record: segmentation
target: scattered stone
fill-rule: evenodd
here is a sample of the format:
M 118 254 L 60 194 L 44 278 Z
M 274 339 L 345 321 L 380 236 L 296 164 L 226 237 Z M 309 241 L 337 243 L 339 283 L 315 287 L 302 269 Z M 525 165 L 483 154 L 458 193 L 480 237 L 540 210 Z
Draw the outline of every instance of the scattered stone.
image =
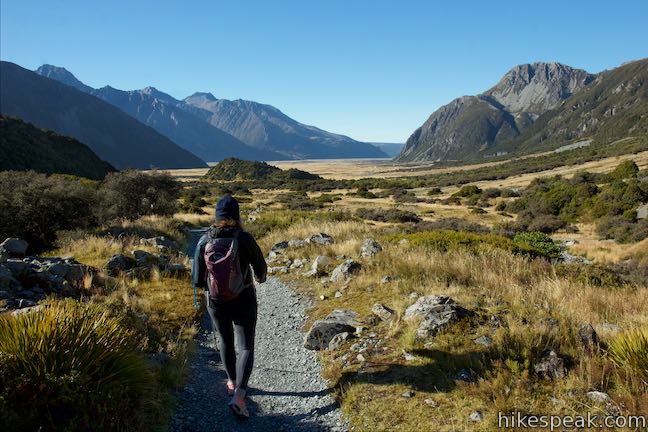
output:
M 581 264 L 590 265 L 594 262 L 582 256 L 574 255 L 566 251 L 562 251 L 561 253 L 560 251 L 560 258 L 564 263 L 569 264 Z
M 352 333 L 346 332 L 341 332 L 343 333 L 336 334 L 331 340 L 328 345 L 328 349 L 330 350 L 334 350 L 338 349 L 349 339 L 353 337 Z
M 361 267 L 361 264 L 351 259 L 347 259 L 342 263 L 335 268 L 332 273 L 330 279 L 331 282 L 337 282 L 350 279 L 352 275 L 360 271 Z
M 382 246 L 377 242 L 373 239 L 365 239 L 361 247 L 360 256 L 365 257 L 372 257 L 378 253 L 382 251 Z
M 327 299 L 327 296 L 324 295 L 320 295 L 319 297 L 321 301 L 323 301 Z
M 275 267 L 270 267 L 267 269 L 267 273 L 270 274 L 285 274 L 289 272 L 289 267 L 285 266 L 277 266 Z
M 429 312 L 419 326 L 417 330 L 417 338 L 424 339 L 434 336 L 440 331 L 444 329 L 448 326 L 465 318 L 474 315 L 474 313 L 460 306 L 451 304 L 445 304 L 438 306 Z
M 320 255 L 316 257 L 311 266 L 311 270 L 303 274 L 307 277 L 312 277 L 321 276 L 326 274 L 326 268 L 331 262 L 330 257 Z
M 417 360 L 417 357 L 410 353 L 404 350 L 403 351 L 403 356 L 406 361 L 413 361 Z
M 32 306 L 20 308 L 15 310 L 11 312 L 11 315 L 16 316 L 17 316 L 30 313 L 42 311 L 43 307 L 42 305 L 35 305 L 37 306 Z
M 493 342 L 493 340 L 488 336 L 484 336 L 486 335 L 479 337 L 473 341 L 477 344 L 487 347 L 488 347 L 492 346 Z
M 549 400 L 552 404 L 556 406 L 564 404 L 564 401 L 560 399 L 550 395 Z
M 357 361 L 362 363 L 366 361 L 365 357 L 361 354 L 358 354 L 356 357 Z
M 433 408 L 434 408 L 438 407 L 438 403 L 433 399 L 431 398 L 426 398 L 424 401 L 427 405 Z
M 621 329 L 618 325 L 611 323 L 604 323 L 600 325 L 601 330 L 605 332 L 612 333 L 617 333 L 621 331 Z
M 609 403 L 613 401 L 612 400 L 610 396 L 606 393 L 597 391 L 591 391 L 586 394 L 589 399 L 596 403 L 603 404 Z
M 475 422 L 479 422 L 483 421 L 483 414 L 479 411 L 473 411 L 469 416 L 469 420 Z
M 410 243 L 408 239 L 401 239 L 398 243 L 399 246 L 406 246 L 410 244 L 408 243 Z
M 358 314 L 352 310 L 344 309 L 336 309 L 324 319 L 315 321 L 306 335 L 304 344 L 305 348 L 313 350 L 319 350 L 326 349 L 335 335 L 345 332 L 352 333 L 356 332 Z
M 0 245 L 0 249 L 4 250 L 9 257 L 18 258 L 22 258 L 26 255 L 28 244 L 25 240 L 17 238 L 7 238 Z
M 136 266 L 136 261 L 133 259 L 122 254 L 116 254 L 111 257 L 104 267 L 106 270 L 109 276 L 118 276 L 119 274 L 132 269 Z
M 433 296 L 427 296 L 421 297 L 412 305 L 407 308 L 404 315 L 404 320 L 410 320 L 414 318 L 421 317 L 425 317 L 430 310 L 439 305 L 446 304 L 454 304 L 454 300 L 447 296 L 431 295 Z
M 588 323 L 589 324 L 582 324 L 579 328 L 578 333 L 580 340 L 583 345 L 588 351 L 592 351 L 599 345 L 599 341 L 598 336 L 592 325 Z
M 295 239 L 293 239 L 288 241 L 288 248 L 301 248 L 306 246 L 306 244 L 305 240 Z
M 137 264 L 137 266 L 146 267 L 156 266 L 160 264 L 159 258 L 155 255 L 143 250 L 132 250 L 132 254 Z
M 157 236 L 152 238 L 144 239 L 140 239 L 140 244 L 143 245 L 152 246 L 161 249 L 179 250 L 178 244 L 174 241 L 163 236 Z
M 291 269 L 298 269 L 302 268 L 306 264 L 306 260 L 302 259 L 295 259 L 291 265 L 290 266 Z
M 379 317 L 381 320 L 386 321 L 390 320 L 393 315 L 394 311 L 391 309 L 381 304 L 374 304 L 372 307 L 372 313 Z
M 0 288 L 16 288 L 20 286 L 19 281 L 13 276 L 14 274 L 9 267 L 3 264 L 0 264 Z
M 338 298 L 342 297 L 342 293 L 340 291 L 336 291 L 334 297 L 336 298 Z
M 542 357 L 534 366 L 534 372 L 542 378 L 549 380 L 554 380 L 563 378 L 567 375 L 567 371 L 564 359 L 558 356 L 558 355 L 555 351 L 551 350 Z
M 454 380 L 467 382 L 471 382 L 476 381 L 477 377 L 471 370 L 467 369 L 464 368 L 459 371 L 452 377 Z
M 319 233 L 310 236 L 303 240 L 308 244 L 323 245 L 329 245 L 334 243 L 334 239 L 330 235 L 323 233 Z
M 411 398 L 416 394 L 411 390 L 407 390 L 401 394 L 402 397 L 407 398 Z
M 392 276 L 388 275 L 384 276 L 383 276 L 380 281 L 381 284 L 386 284 L 392 282 L 394 280 Z

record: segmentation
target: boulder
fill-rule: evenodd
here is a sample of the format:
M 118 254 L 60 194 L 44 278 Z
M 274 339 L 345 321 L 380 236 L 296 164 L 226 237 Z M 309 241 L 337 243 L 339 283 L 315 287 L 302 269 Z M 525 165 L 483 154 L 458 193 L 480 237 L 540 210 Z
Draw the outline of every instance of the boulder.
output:
M 482 346 L 489 347 L 493 345 L 493 340 L 488 336 L 481 336 L 474 340 L 475 343 Z
M 589 324 L 582 324 L 579 328 L 578 333 L 580 341 L 585 348 L 589 351 L 593 351 L 599 345 L 599 341 L 598 336 L 592 325 L 588 323 Z
M 141 245 L 153 246 L 159 249 L 163 249 L 180 250 L 176 242 L 163 236 L 157 236 L 151 238 L 145 239 L 141 239 L 140 242 Z
M 352 310 L 342 309 L 336 309 L 323 319 L 317 321 L 312 325 L 305 338 L 304 347 L 313 350 L 322 350 L 328 348 L 331 341 L 335 336 L 341 333 L 354 333 L 356 329 L 358 314 Z
M 475 313 L 455 304 L 442 304 L 434 307 L 427 313 L 417 329 L 417 338 L 424 339 L 434 336 L 439 332 L 449 326 L 467 317 L 473 316 Z
M 6 262 L 9 258 L 9 253 L 0 247 L 0 263 Z
M 335 268 L 332 273 L 330 279 L 331 282 L 337 282 L 350 279 L 352 275 L 360 271 L 361 267 L 361 264 L 351 259 L 347 259 L 342 263 Z
M 285 274 L 289 272 L 289 267 L 287 266 L 279 266 L 275 267 L 268 267 L 267 272 L 269 274 Z
M 306 246 L 306 244 L 305 240 L 295 239 L 288 241 L 288 247 L 291 248 L 301 248 Z
M 20 287 L 19 281 L 14 277 L 12 271 L 6 266 L 0 263 L 0 288 L 4 289 L 8 289 Z
M 329 343 L 327 348 L 330 350 L 334 350 L 338 349 L 348 340 L 354 336 L 351 333 L 347 332 L 344 332 L 337 334 L 333 337 Z
M 289 248 L 289 242 L 287 241 L 282 241 L 277 243 L 276 243 L 271 246 L 270 251 L 273 252 L 277 253 Z
M 291 265 L 290 266 L 291 269 L 299 269 L 303 267 L 308 262 L 304 259 L 295 259 Z
M 373 239 L 365 239 L 361 246 L 360 255 L 362 257 L 372 257 L 378 253 L 382 251 L 382 246 L 377 242 Z
M 121 273 L 132 269 L 136 266 L 136 262 L 134 259 L 122 254 L 116 254 L 111 257 L 104 267 L 106 270 L 109 276 L 117 276 Z
M 374 304 L 372 307 L 372 313 L 381 319 L 381 320 L 386 321 L 390 320 L 393 315 L 394 311 L 392 309 L 388 308 L 381 304 Z
M 479 411 L 473 411 L 469 416 L 469 420 L 475 422 L 479 422 L 483 421 L 483 414 Z
M 158 256 L 155 255 L 143 250 L 132 250 L 132 254 L 136 262 L 137 266 L 146 267 L 159 266 L 161 261 Z
M 455 304 L 454 300 L 448 296 L 438 295 L 427 296 L 419 297 L 417 301 L 406 309 L 404 316 L 404 320 L 410 320 L 417 317 L 425 317 L 431 309 L 439 305 L 448 304 Z
M 312 263 L 310 272 L 308 272 L 307 276 L 320 276 L 326 274 L 326 267 L 330 264 L 331 260 L 328 256 L 318 255 Z
M 303 240 L 308 244 L 323 245 L 329 245 L 334 243 L 334 239 L 330 235 L 323 233 L 320 233 L 309 236 Z
M 14 257 L 21 258 L 25 256 L 28 248 L 28 243 L 24 240 L 17 238 L 7 238 L 0 245 L 0 249 L 2 249 L 7 253 L 9 257 Z
M 591 392 L 587 392 L 587 397 L 591 400 L 596 403 L 603 404 L 612 402 L 612 400 L 610 396 L 606 393 L 597 391 L 589 391 Z
M 564 359 L 558 356 L 558 355 L 555 351 L 551 350 L 540 358 L 540 359 L 534 366 L 534 370 L 537 375 L 547 380 L 554 380 L 563 378 L 567 375 L 567 371 Z

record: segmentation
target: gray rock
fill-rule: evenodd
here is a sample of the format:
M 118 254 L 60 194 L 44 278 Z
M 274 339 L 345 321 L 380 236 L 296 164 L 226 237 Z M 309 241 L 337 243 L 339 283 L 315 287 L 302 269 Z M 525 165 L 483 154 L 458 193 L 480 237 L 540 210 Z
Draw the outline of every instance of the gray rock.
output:
M 373 239 L 365 239 L 362 244 L 360 252 L 360 256 L 365 257 L 372 257 L 378 253 L 382 251 L 382 246 L 377 242 Z
M 407 361 L 413 361 L 417 360 L 417 357 L 414 355 L 404 350 L 403 351 L 403 358 Z
M 425 296 L 421 297 L 412 305 L 407 308 L 404 315 L 404 320 L 410 320 L 419 317 L 425 317 L 431 309 L 439 305 L 448 304 L 455 304 L 454 300 L 447 296 L 439 295 L 433 295 L 431 296 Z
M 282 241 L 272 245 L 270 249 L 271 252 L 279 253 L 289 248 L 289 242 L 287 241 Z
M 386 284 L 392 282 L 394 280 L 392 276 L 388 275 L 384 276 L 383 276 L 380 281 L 381 284 Z
M 391 319 L 394 311 L 392 309 L 388 308 L 381 304 L 374 304 L 372 307 L 372 313 L 379 317 L 382 321 L 387 321 Z
M 417 329 L 417 338 L 424 339 L 434 336 L 439 332 L 449 326 L 467 317 L 473 316 L 475 313 L 455 304 L 441 304 L 430 309 Z
M 409 240 L 407 239 L 401 239 L 398 243 L 399 246 L 406 246 L 410 244 Z
M 178 244 L 174 241 L 163 236 L 157 236 L 152 238 L 144 239 L 140 239 L 140 244 L 145 245 L 152 246 L 161 249 L 179 250 Z
M 604 323 L 600 325 L 600 330 L 605 332 L 612 333 L 617 333 L 621 331 L 621 327 L 617 325 L 612 323 Z
M 323 245 L 329 245 L 334 243 L 334 239 L 330 235 L 323 233 L 319 233 L 310 236 L 303 240 L 308 244 Z
M 433 399 L 432 398 L 428 398 L 423 401 L 427 404 L 427 405 L 433 408 L 438 407 L 438 403 Z
M 571 254 L 566 251 L 562 251 L 560 254 L 560 258 L 564 263 L 569 264 L 581 264 L 590 265 L 594 262 L 582 256 L 575 255 Z
M 591 391 L 586 394 L 589 399 L 596 403 L 603 404 L 612 402 L 612 400 L 610 396 L 606 393 L 597 391 Z
M 339 298 L 342 297 L 342 293 L 340 291 L 336 291 L 334 295 L 335 298 Z
M 361 354 L 361 353 L 357 355 L 356 358 L 358 362 L 362 363 L 366 361 L 366 359 L 363 354 Z
M 479 411 L 473 411 L 469 416 L 469 420 L 475 422 L 479 422 L 483 421 L 483 414 Z
M 11 293 L 9 291 L 1 290 L 0 291 L 0 299 L 7 299 L 11 298 Z
M 474 340 L 475 343 L 483 346 L 488 347 L 492 346 L 493 342 L 493 341 L 490 337 L 486 336 L 481 336 Z
M 319 350 L 326 349 L 335 335 L 346 332 L 353 334 L 356 330 L 358 315 L 354 311 L 337 309 L 332 312 L 325 318 L 314 323 L 306 335 L 304 344 L 305 348 L 313 350 Z
M 132 250 L 132 254 L 138 266 L 145 267 L 158 266 L 160 263 L 160 259 L 155 255 L 143 250 Z
M 33 272 L 33 269 L 30 263 L 24 261 L 20 259 L 14 259 L 12 258 L 1 264 L 10 271 L 14 277 L 18 277 L 27 275 Z
M 275 267 L 270 267 L 267 269 L 267 273 L 270 274 L 285 274 L 289 272 L 289 267 L 287 266 L 277 266 Z
M 404 392 L 403 392 L 401 396 L 405 398 L 410 398 L 414 397 L 415 393 L 413 391 L 409 390 L 408 390 Z
M 332 273 L 330 279 L 331 282 L 337 282 L 347 280 L 349 280 L 353 274 L 359 272 L 362 267 L 361 264 L 351 259 L 347 259 L 342 263 L 335 268 Z
M 303 268 L 307 261 L 303 259 L 295 259 L 291 265 L 290 266 L 291 269 L 298 269 Z
M 583 324 L 579 327 L 578 334 L 581 342 L 584 347 L 588 350 L 594 350 L 598 346 L 599 342 L 598 336 L 592 325 L 588 323 L 589 324 Z
M 133 259 L 122 254 L 117 254 L 112 256 L 106 264 L 105 268 L 109 276 L 117 276 L 121 273 L 133 269 L 136 265 L 136 261 Z
M 3 264 L 0 264 L 0 288 L 7 288 L 9 289 L 18 287 L 20 284 L 18 280 L 14 278 L 13 273 L 10 268 Z
M 336 334 L 331 340 L 328 345 L 328 349 L 331 350 L 335 350 L 340 348 L 348 340 L 354 336 L 351 333 L 347 332 L 341 332 L 343 333 Z
M 293 239 L 288 241 L 288 247 L 291 248 L 301 248 L 306 246 L 306 241 L 304 240 L 297 239 Z
M 552 350 L 543 356 L 534 366 L 534 370 L 537 375 L 547 380 L 563 379 L 567 374 L 567 370 L 564 359 L 558 356 L 556 352 Z
M 451 377 L 455 380 L 467 382 L 471 382 L 476 381 L 477 377 L 471 370 L 467 369 L 462 369 L 459 371 L 454 375 Z
M 4 242 L 0 244 L 0 248 L 5 250 L 9 257 L 16 257 L 21 258 L 25 256 L 28 248 L 28 243 L 24 240 L 17 238 L 6 238 Z
M 42 310 L 44 306 L 40 305 L 34 305 L 30 306 L 26 306 L 15 310 L 11 312 L 11 315 L 15 316 L 19 316 L 19 315 L 38 312 Z
M 36 306 L 36 302 L 34 300 L 22 298 L 20 299 L 18 299 L 18 308 L 29 308 L 35 306 Z
M 9 259 L 9 255 L 7 251 L 0 247 L 0 263 L 2 263 L 8 260 Z

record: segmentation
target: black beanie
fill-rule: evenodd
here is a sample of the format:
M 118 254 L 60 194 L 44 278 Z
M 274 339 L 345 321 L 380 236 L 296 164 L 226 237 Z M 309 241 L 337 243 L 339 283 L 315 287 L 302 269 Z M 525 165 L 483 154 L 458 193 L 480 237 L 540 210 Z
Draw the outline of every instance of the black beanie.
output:
M 239 202 L 229 194 L 227 194 L 221 198 L 218 202 L 216 206 L 216 221 L 227 219 L 240 220 Z

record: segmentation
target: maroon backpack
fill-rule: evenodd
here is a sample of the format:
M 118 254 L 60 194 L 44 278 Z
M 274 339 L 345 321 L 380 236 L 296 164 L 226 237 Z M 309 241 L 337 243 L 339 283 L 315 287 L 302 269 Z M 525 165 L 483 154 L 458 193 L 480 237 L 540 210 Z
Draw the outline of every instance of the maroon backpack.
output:
M 238 250 L 238 230 L 233 238 L 209 238 L 205 245 L 204 252 L 204 259 L 206 266 L 206 281 L 210 296 L 213 299 L 223 301 L 231 300 L 235 298 L 242 292 L 245 287 L 244 278 L 241 269 Z

